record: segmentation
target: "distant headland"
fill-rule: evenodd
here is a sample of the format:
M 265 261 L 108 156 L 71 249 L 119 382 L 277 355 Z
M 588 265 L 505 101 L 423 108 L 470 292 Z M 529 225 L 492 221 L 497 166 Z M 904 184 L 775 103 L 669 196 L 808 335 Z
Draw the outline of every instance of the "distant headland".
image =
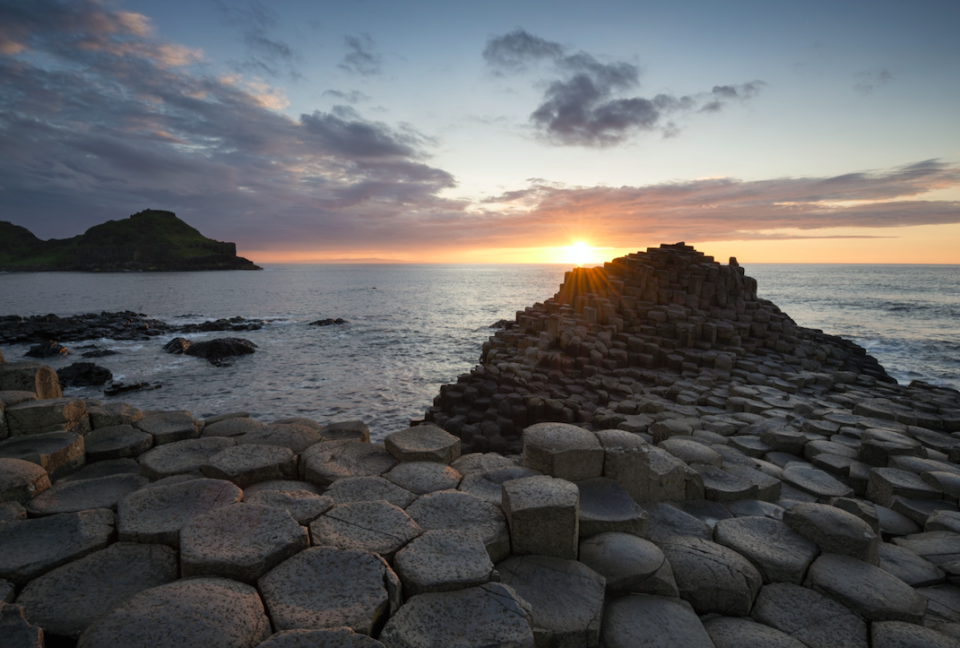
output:
M 83 234 L 67 239 L 41 240 L 25 228 L 0 220 L 0 271 L 25 272 L 48 271 L 86 271 L 91 272 L 138 271 L 253 270 L 262 270 L 249 259 L 237 256 L 235 243 L 218 241 L 205 237 L 170 211 L 147 209 L 122 220 L 110 221 L 90 228 Z

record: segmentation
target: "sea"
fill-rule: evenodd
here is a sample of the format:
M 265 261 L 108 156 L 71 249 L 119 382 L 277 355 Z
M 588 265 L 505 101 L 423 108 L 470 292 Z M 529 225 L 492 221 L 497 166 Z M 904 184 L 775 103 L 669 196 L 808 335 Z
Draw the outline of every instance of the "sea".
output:
M 0 315 L 72 315 L 91 312 L 132 310 L 177 325 L 234 316 L 268 320 L 263 329 L 238 333 L 198 333 L 183 336 L 195 340 L 240 336 L 257 344 L 256 354 L 238 357 L 230 367 L 216 367 L 199 358 L 165 353 L 161 348 L 170 336 L 139 342 L 100 339 L 65 344 L 69 347 L 91 344 L 118 354 L 93 360 L 111 370 L 116 381 L 161 383 L 162 389 L 127 393 L 114 398 L 146 410 L 185 409 L 199 418 L 241 410 L 266 423 L 284 417 L 308 417 L 322 423 L 359 418 L 367 423 L 375 440 L 407 427 L 410 421 L 421 418 L 443 384 L 452 382 L 478 364 L 482 344 L 493 332 L 491 325 L 555 294 L 569 265 L 309 265 L 267 265 L 262 272 L 122 273 L 0 273 Z M 960 390 L 960 266 L 744 264 L 747 274 L 758 279 L 759 296 L 775 303 L 799 324 L 850 339 L 864 347 L 902 384 L 916 379 Z M 67 388 L 65 395 L 106 400 L 100 388 Z M 1 349 L 9 362 L 21 358 L 28 346 L 12 345 Z M 77 354 L 47 361 L 55 370 L 81 360 Z M 311 326 L 310 321 L 343 318 L 345 325 Z

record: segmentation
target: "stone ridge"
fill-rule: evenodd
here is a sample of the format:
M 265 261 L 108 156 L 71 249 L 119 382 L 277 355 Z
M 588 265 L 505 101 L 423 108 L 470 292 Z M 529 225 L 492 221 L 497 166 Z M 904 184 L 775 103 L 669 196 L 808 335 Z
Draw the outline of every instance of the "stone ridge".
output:
M 645 395 L 662 396 L 679 404 L 724 406 L 704 386 L 732 379 L 751 384 L 768 385 L 789 394 L 812 382 L 894 382 L 880 364 L 855 343 L 800 326 L 771 302 L 757 297 L 757 284 L 732 257 L 725 266 L 682 242 L 620 257 L 597 268 L 571 269 L 554 297 L 522 311 L 484 344 L 480 365 L 453 384 L 443 385 L 424 418 L 462 438 L 464 455 L 472 451 L 520 452 L 520 430 L 531 424 L 551 421 L 573 423 L 589 429 L 616 428 L 619 414 L 638 414 L 631 403 Z

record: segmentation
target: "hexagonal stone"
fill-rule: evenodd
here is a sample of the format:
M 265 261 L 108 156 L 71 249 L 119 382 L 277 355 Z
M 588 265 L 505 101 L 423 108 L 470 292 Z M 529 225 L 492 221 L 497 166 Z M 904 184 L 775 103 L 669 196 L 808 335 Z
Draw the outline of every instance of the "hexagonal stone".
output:
M 464 477 L 457 488 L 461 491 L 466 492 L 498 506 L 502 504 L 502 484 L 506 481 L 539 475 L 538 471 L 513 465 L 488 471 L 470 474 Z
M 143 414 L 141 410 L 125 403 L 112 403 L 104 405 L 99 405 L 87 406 L 87 411 L 90 417 L 91 427 L 95 430 L 106 428 L 121 426 L 131 426 L 143 418 Z
M 686 478 L 689 467 L 681 461 L 662 449 L 654 447 L 649 447 L 649 466 L 645 485 L 641 491 L 639 501 L 635 495 L 634 500 L 641 502 L 678 501 L 686 500 Z
M 383 475 L 383 477 L 404 489 L 418 495 L 457 488 L 462 478 L 459 472 L 445 464 L 429 461 L 409 461 L 399 464 L 391 470 Z
M 383 644 L 365 635 L 356 633 L 347 627 L 330 630 L 308 630 L 300 629 L 283 631 L 275 634 L 262 643 L 257 645 L 256 648 L 384 648 Z
M 671 566 L 682 598 L 688 601 L 700 615 L 711 612 L 732 616 L 744 616 L 750 613 L 754 599 L 762 584 L 762 577 L 755 567 L 741 555 L 730 549 L 710 541 L 692 537 L 672 537 L 661 542 L 660 546 Z
M 51 487 L 49 476 L 43 468 L 35 463 L 15 458 L 0 458 L 0 501 L 14 501 L 22 504 Z
M 153 437 L 129 425 L 114 426 L 98 428 L 87 434 L 84 438 L 87 461 L 92 462 L 138 456 L 150 449 L 153 445 Z
M 393 616 L 400 605 L 400 584 L 396 575 L 381 557 L 368 552 L 330 547 L 314 547 L 303 551 L 282 563 L 260 579 L 258 584 L 274 628 L 278 631 L 298 628 L 307 629 L 327 629 L 345 626 L 359 633 L 370 635 L 376 633 L 386 616 Z
M 933 629 L 899 621 L 882 621 L 871 624 L 871 647 L 876 648 L 960 648 L 960 641 L 945 635 Z
M 872 468 L 870 471 L 866 497 L 872 501 L 890 507 L 894 496 L 919 499 L 940 499 L 942 494 L 939 489 L 929 484 L 914 473 L 895 468 Z
M 767 517 L 778 520 L 782 520 L 784 508 L 770 502 L 758 500 L 741 500 L 734 502 L 724 503 L 724 507 L 732 514 L 736 517 L 755 517 L 753 516 Z
M 329 497 L 306 491 L 267 491 L 252 492 L 244 491 L 244 503 L 253 505 L 264 506 L 284 510 L 290 514 L 300 525 L 308 525 L 334 506 L 334 501 Z
M 713 538 L 713 530 L 711 526 L 696 517 L 665 503 L 645 504 L 645 509 L 648 519 L 648 530 L 647 537 L 652 541 L 658 543 L 672 536 L 689 536 L 698 537 L 709 540 Z
M 848 608 L 873 621 L 900 620 L 912 623 L 922 623 L 927 601 L 911 587 L 896 577 L 870 564 L 851 557 L 837 554 L 822 554 L 810 567 L 805 585 L 838 601 Z
M 19 459 L 37 464 L 47 472 L 52 482 L 75 471 L 84 465 L 85 461 L 83 436 L 72 432 L 50 432 L 25 436 L 12 437 L 0 443 L 0 458 Z
M 311 446 L 323 441 L 323 438 L 318 430 L 308 426 L 293 424 L 274 424 L 255 429 L 235 438 L 238 445 L 261 445 L 278 446 L 288 448 L 295 454 L 299 454 Z
M 690 467 L 703 479 L 704 493 L 707 499 L 718 502 L 734 501 L 742 499 L 756 499 L 758 494 L 757 486 L 750 481 L 711 465 L 698 464 Z
M 670 566 L 661 550 L 651 542 L 630 534 L 611 532 L 597 535 L 581 541 L 578 560 L 606 579 L 606 590 L 609 594 L 644 593 L 665 596 L 679 596 L 677 586 Z
M 634 648 L 641 646 L 652 648 L 672 648 L 680 646 L 687 648 L 714 648 L 714 645 L 698 617 L 689 604 L 678 599 L 638 594 L 634 594 L 613 601 L 606 608 L 603 621 L 602 641 L 605 648 Z
M 533 648 L 534 642 L 529 607 L 511 588 L 500 583 L 488 583 L 480 586 L 451 592 L 429 593 L 413 597 L 388 621 L 379 638 L 386 648 L 421 648 L 425 646 L 442 646 L 446 648 L 482 648 L 496 646 L 515 648 Z
M 172 548 L 158 545 L 141 545 L 130 543 L 117 543 L 59 567 L 28 583 L 19 596 L 17 603 L 24 606 L 28 619 L 44 628 L 47 633 L 75 639 L 97 619 L 144 590 L 175 581 L 178 576 L 177 554 Z
M 606 478 L 600 477 L 576 483 L 579 493 L 579 538 L 584 539 L 604 532 L 621 532 L 643 537 L 647 534 L 648 525 L 647 518 L 644 512 L 616 482 Z
M 265 424 L 257 420 L 244 417 L 237 417 L 206 424 L 201 433 L 201 437 L 224 437 L 233 438 L 240 437 L 250 432 L 254 432 L 263 428 Z
M 605 588 L 605 579 L 585 565 L 579 562 L 546 556 L 515 556 L 496 565 L 503 583 L 514 589 L 518 595 L 530 604 L 532 613 L 532 626 L 536 643 L 540 645 L 555 645 L 593 647 L 598 646 Z
M 953 471 L 946 471 L 936 470 L 922 473 L 920 477 L 928 484 L 941 492 L 943 498 L 949 501 L 956 503 L 960 497 L 960 473 Z
M 192 473 L 199 474 L 201 469 L 211 457 L 225 449 L 234 446 L 235 441 L 228 438 L 215 437 L 191 439 L 169 443 L 154 448 L 139 456 L 137 460 L 141 467 L 142 472 L 152 479 L 161 479 L 172 475 Z
M 932 532 L 917 533 L 902 537 L 893 538 L 892 542 L 896 545 L 904 548 L 939 566 L 960 560 L 960 535 L 949 531 L 930 531 Z
M 315 494 L 320 495 L 324 494 L 324 489 L 308 482 L 296 480 L 270 480 L 251 485 L 244 489 L 245 496 L 253 493 L 269 491 L 289 492 L 298 491 L 304 491 Z
M 955 512 L 959 510 L 956 504 L 940 499 L 913 499 L 895 495 L 891 498 L 890 505 L 891 509 L 905 516 L 913 521 L 920 526 L 923 527 L 931 516 L 939 511 L 948 511 Z
M 868 562 L 872 565 L 879 565 L 878 547 L 879 539 L 869 524 L 851 513 L 828 505 L 809 503 L 800 503 L 784 512 L 784 523 L 799 534 L 815 542 L 822 552 L 847 555 Z
M 386 450 L 383 444 L 373 444 L 350 440 L 348 441 L 328 441 L 311 447 L 301 455 L 301 478 L 321 486 L 328 486 L 338 480 L 349 477 L 382 475 L 396 466 L 397 462 Z
M 361 420 L 333 422 L 321 427 L 320 431 L 323 437 L 328 441 L 349 440 L 354 440 L 370 444 L 369 427 Z
M 908 550 L 893 544 L 881 543 L 879 547 L 880 568 L 898 578 L 914 588 L 935 585 L 944 581 L 946 577 L 945 573 L 934 564 Z
M 32 517 L 37 517 L 102 508 L 116 510 L 120 500 L 150 483 L 147 477 L 131 474 L 120 474 L 93 479 L 76 481 L 60 482 L 27 503 L 26 508 Z
M 960 512 L 941 510 L 933 513 L 927 520 L 924 526 L 924 531 L 952 531 L 956 533 L 960 533 Z
M 547 475 L 572 481 L 581 481 L 603 475 L 604 451 L 597 437 L 593 433 L 573 425 L 561 423 L 539 423 L 523 429 L 523 465 Z
M 439 491 L 421 497 L 406 509 L 407 514 L 425 531 L 444 529 L 458 529 L 475 535 L 483 541 L 491 560 L 495 564 L 506 557 L 510 552 L 510 537 L 505 517 L 501 508 L 466 493 L 455 491 Z
M 223 577 L 254 584 L 258 578 L 284 560 L 310 546 L 307 529 L 299 524 L 284 510 L 239 502 L 196 517 L 180 529 L 180 559 L 183 578 L 202 575 Z
M 413 540 L 396 554 L 394 560 L 396 572 L 404 586 L 404 595 L 408 597 L 429 592 L 451 591 L 481 585 L 489 580 L 494 567 L 483 543 L 478 537 L 459 530 L 439 530 L 428 532 Z
M 819 552 L 816 544 L 812 541 L 794 531 L 781 521 L 764 517 L 744 517 L 721 520 L 715 526 L 714 536 L 717 543 L 732 549 L 749 560 L 759 571 L 765 583 L 776 582 L 786 582 L 801 584 L 807 569 Z
M 440 428 L 432 425 L 421 425 L 388 435 L 384 441 L 387 451 L 400 462 L 423 461 L 437 462 L 448 465 L 460 456 L 460 439 Z
M 546 475 L 542 475 L 504 482 L 503 487 L 503 508 L 510 530 L 511 554 L 535 554 L 576 560 L 578 548 L 579 528 L 579 490 L 573 483 Z
M 0 390 L 9 391 L 25 391 L 35 393 L 38 399 L 54 399 L 62 397 L 62 391 L 59 385 L 59 380 L 55 371 L 42 363 L 30 361 L 0 363 Z
M 676 437 L 672 437 L 659 443 L 658 447 L 665 450 L 679 459 L 689 464 L 696 463 L 715 466 L 720 469 L 723 464 L 723 460 L 720 454 L 703 444 L 688 438 Z
M 200 436 L 200 425 L 188 411 L 170 411 L 168 412 L 151 412 L 145 413 L 144 417 L 135 423 L 135 427 L 152 435 L 157 446 L 189 439 L 195 439 Z
M 102 646 L 179 646 L 201 648 L 248 648 L 267 638 L 271 632 L 270 622 L 266 615 L 260 598 L 253 587 L 227 579 L 208 577 L 177 581 L 145 590 L 96 620 L 80 637 L 77 648 L 94 648 Z
M 417 499 L 417 495 L 400 487 L 380 476 L 363 476 L 341 479 L 333 483 L 325 492 L 337 505 L 363 501 L 371 501 L 384 500 L 402 509 L 406 508 Z
M 225 449 L 209 458 L 200 471 L 211 478 L 228 480 L 243 488 L 259 482 L 286 478 L 291 479 L 295 478 L 297 473 L 297 456 L 288 448 L 279 446 L 259 445 L 237 445 Z
M 516 462 L 497 453 L 472 453 L 462 456 L 452 462 L 451 466 L 459 472 L 465 477 L 472 474 L 477 474 L 504 468 L 510 468 L 519 466 Z
M 951 583 L 932 586 L 919 588 L 915 591 L 927 600 L 926 611 L 924 622 L 926 626 L 943 623 L 960 623 L 960 589 Z
M 718 648 L 739 648 L 743 646 L 762 646 L 766 648 L 806 648 L 803 643 L 780 631 L 747 618 L 719 617 L 714 617 L 705 621 L 703 625 L 714 644 Z
M 419 536 L 423 531 L 403 510 L 384 501 L 373 501 L 338 505 L 309 525 L 313 545 L 333 546 L 344 549 L 356 549 L 379 554 L 391 563 L 395 553 L 413 539 Z
M 871 466 L 881 467 L 887 466 L 891 457 L 904 455 L 915 456 L 920 455 L 921 444 L 913 439 L 893 431 L 881 429 L 865 429 L 861 436 L 861 444 L 858 455 L 859 461 Z
M 724 471 L 740 478 L 744 479 L 755 487 L 757 491 L 756 499 L 770 502 L 774 502 L 780 498 L 782 487 L 780 479 L 765 473 L 757 467 L 752 467 L 727 463 Z
M 136 460 L 128 458 L 121 459 L 106 460 L 88 464 L 76 471 L 58 480 L 57 484 L 90 479 L 95 479 L 112 475 L 127 474 L 141 475 L 141 468 Z
M 751 616 L 758 621 L 781 631 L 800 641 L 810 648 L 867 648 L 867 626 L 863 619 L 839 603 L 815 591 L 797 585 L 785 583 L 773 583 L 760 589 Z
M 24 402 L 4 408 L 8 427 L 11 437 L 56 432 L 74 432 L 82 434 L 89 431 L 89 419 L 87 415 L 85 402 L 77 398 L 54 398 L 41 400 Z
M 827 473 L 811 466 L 797 465 L 788 465 L 782 473 L 782 481 L 802 491 L 813 495 L 819 498 L 842 497 L 849 497 L 853 495 L 853 490 Z
M 113 511 L 105 509 L 89 510 L 15 522 L 0 525 L 0 577 L 18 585 L 22 585 L 57 567 L 104 548 L 114 539 L 116 530 Z
M 217 509 L 237 503 L 242 499 L 242 490 L 228 481 L 209 479 L 194 479 L 189 481 L 143 489 L 130 494 L 119 503 L 118 510 L 118 527 L 120 540 L 144 543 L 157 543 L 179 548 L 180 529 L 197 517 Z
M 876 505 L 875 507 L 881 531 L 885 539 L 897 536 L 904 536 L 918 533 L 922 531 L 922 527 L 909 518 L 884 506 Z

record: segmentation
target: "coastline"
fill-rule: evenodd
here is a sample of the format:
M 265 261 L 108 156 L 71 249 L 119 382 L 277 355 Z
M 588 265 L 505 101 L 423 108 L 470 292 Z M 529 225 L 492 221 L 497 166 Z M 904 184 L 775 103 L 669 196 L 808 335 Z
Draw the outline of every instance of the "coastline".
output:
M 734 262 L 723 266 L 679 243 L 618 259 L 602 269 L 573 270 L 553 299 L 528 307 L 484 346 L 481 366 L 441 389 L 423 424 L 371 444 L 363 422 L 320 423 L 284 418 L 268 426 L 239 414 L 196 420 L 186 412 L 166 414 L 61 397 L 53 371 L 27 363 L 0 364 L 4 429 L 0 431 L 3 492 L 0 564 L 4 602 L 26 606 L 24 622 L 90 646 L 143 638 L 172 623 L 163 611 L 145 611 L 180 591 L 183 607 L 208 618 L 177 637 L 201 646 L 205 636 L 226 637 L 228 626 L 245 629 L 232 645 L 254 646 L 274 632 L 273 645 L 298 645 L 282 630 L 345 626 L 372 639 L 350 638 L 358 646 L 423 646 L 424 632 L 451 645 L 526 645 L 576 636 L 575 645 L 618 645 L 628 637 L 660 636 L 665 645 L 726 646 L 724 637 L 797 639 L 808 645 L 867 645 L 867 636 L 956 642 L 960 615 L 947 602 L 960 593 L 954 545 L 960 546 L 960 392 L 919 383 L 897 385 L 874 358 L 849 341 L 798 326 L 773 303 L 756 298 L 757 284 Z M 55 584 L 104 567 L 107 556 L 123 564 L 149 549 L 168 575 L 162 584 L 116 582 L 114 593 L 95 587 L 84 594 L 107 602 L 77 630 L 77 611 Z M 321 564 L 341 582 L 357 560 L 369 566 L 350 592 L 354 613 L 297 578 L 295 572 Z M 268 558 L 250 548 L 265 524 L 249 517 L 252 508 L 285 532 Z M 191 512 L 160 529 L 145 522 L 172 502 L 198 502 Z M 360 520 L 377 519 L 374 539 L 348 531 Z M 35 557 L 47 534 L 70 546 Z M 798 631 L 798 614 L 821 625 L 818 637 Z M 484 603 L 494 598 L 509 611 L 498 624 Z M 311 614 L 292 618 L 283 612 L 296 597 Z M 475 612 L 466 633 L 461 610 Z M 236 609 L 225 618 L 217 610 L 228 604 Z M 457 580 L 468 564 L 473 577 Z

